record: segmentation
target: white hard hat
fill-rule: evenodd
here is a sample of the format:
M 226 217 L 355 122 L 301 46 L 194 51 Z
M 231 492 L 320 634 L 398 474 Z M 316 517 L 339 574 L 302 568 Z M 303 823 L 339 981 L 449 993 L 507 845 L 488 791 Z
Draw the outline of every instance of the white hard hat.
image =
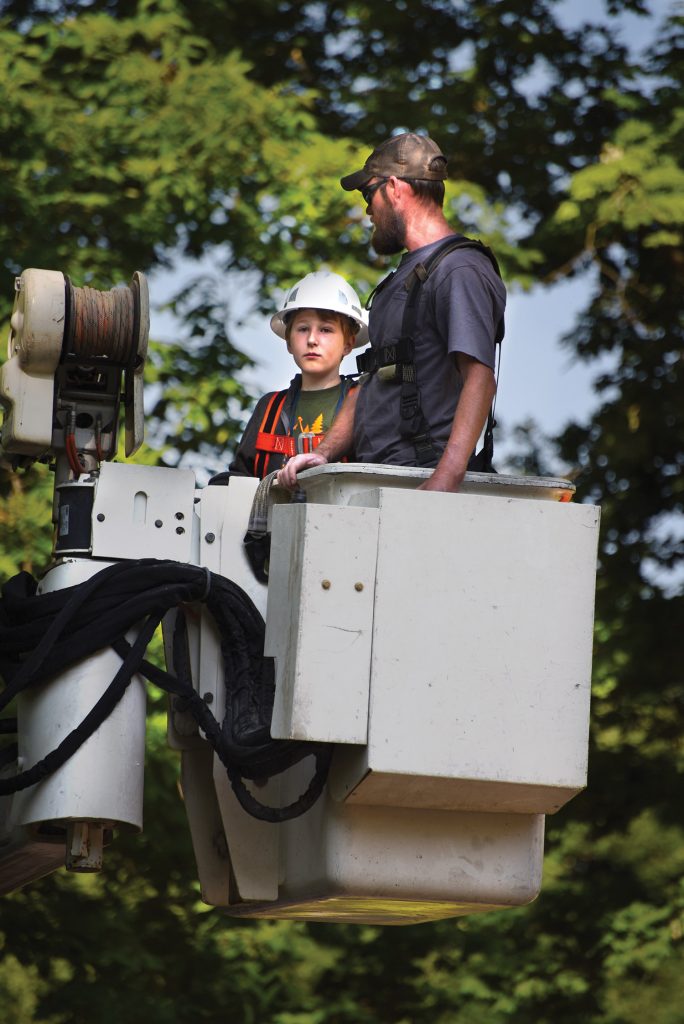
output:
M 294 285 L 289 291 L 283 306 L 271 319 L 270 324 L 273 331 L 281 338 L 286 338 L 286 319 L 288 314 L 300 309 L 323 309 L 346 315 L 356 324 L 355 348 L 366 344 L 368 340 L 368 313 L 362 306 L 356 292 L 343 277 L 331 271 L 319 270 L 308 274 Z

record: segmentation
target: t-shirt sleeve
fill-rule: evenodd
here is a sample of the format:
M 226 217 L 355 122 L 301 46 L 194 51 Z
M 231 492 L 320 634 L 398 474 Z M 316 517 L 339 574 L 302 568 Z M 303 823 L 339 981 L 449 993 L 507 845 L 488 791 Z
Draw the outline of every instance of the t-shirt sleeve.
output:
M 463 353 L 494 369 L 496 360 L 496 334 L 505 308 L 505 288 L 498 278 L 493 280 L 475 264 L 469 263 L 442 269 L 436 284 L 435 293 L 435 315 L 446 342 L 448 353 Z

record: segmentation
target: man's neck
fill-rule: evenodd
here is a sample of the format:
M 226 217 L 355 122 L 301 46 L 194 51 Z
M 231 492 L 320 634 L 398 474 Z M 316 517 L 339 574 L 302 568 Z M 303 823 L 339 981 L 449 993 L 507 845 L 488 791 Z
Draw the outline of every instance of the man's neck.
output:
M 407 223 L 405 243 L 406 249 L 410 252 L 454 234 L 454 230 L 447 222 L 441 210 L 433 212 L 420 207 Z

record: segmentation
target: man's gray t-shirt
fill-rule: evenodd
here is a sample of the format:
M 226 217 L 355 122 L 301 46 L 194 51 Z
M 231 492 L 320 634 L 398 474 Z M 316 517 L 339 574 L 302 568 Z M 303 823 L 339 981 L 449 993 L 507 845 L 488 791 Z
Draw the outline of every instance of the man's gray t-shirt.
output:
M 442 451 L 448 441 L 462 385 L 454 353 L 464 353 L 493 369 L 495 365 L 495 337 L 504 313 L 506 298 L 505 287 L 486 255 L 474 248 L 457 249 L 443 258 L 420 287 L 414 339 L 416 376 L 422 411 L 428 424 L 430 437 L 435 447 Z M 416 466 L 416 453 L 412 443 L 400 435 L 400 384 L 381 380 L 376 373 L 361 386 L 355 412 L 354 431 L 354 452 L 357 461 Z M 413 268 L 419 263 L 425 263 L 433 251 L 447 240 L 443 239 L 404 255 L 392 279 L 376 293 L 371 306 L 369 332 L 372 347 L 382 347 L 397 341 L 400 337 L 408 284 L 414 280 Z

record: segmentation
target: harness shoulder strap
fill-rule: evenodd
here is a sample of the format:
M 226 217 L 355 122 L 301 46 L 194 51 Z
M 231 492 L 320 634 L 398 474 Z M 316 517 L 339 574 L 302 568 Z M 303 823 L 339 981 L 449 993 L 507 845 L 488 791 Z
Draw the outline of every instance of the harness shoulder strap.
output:
M 268 404 L 258 432 L 254 465 L 254 476 L 263 478 L 267 473 L 267 466 L 270 461 L 270 453 L 269 449 L 260 444 L 261 434 L 273 434 L 282 412 L 288 393 L 289 388 L 273 394 Z
M 273 393 L 265 411 L 259 430 L 262 432 L 272 432 L 273 428 L 277 422 L 285 400 L 288 393 L 288 388 L 281 391 Z
M 397 271 L 393 270 L 374 287 L 368 296 L 364 305 L 365 310 L 370 310 L 375 295 L 383 289 L 391 280 Z
M 408 293 L 404 311 L 399 339 L 391 344 L 370 349 L 357 356 L 357 365 L 359 373 L 372 373 L 385 366 L 401 363 L 406 365 L 413 363 L 413 338 L 416 325 L 420 288 L 443 259 L 450 253 L 456 250 L 470 248 L 479 251 L 488 258 L 498 276 L 501 276 L 496 258 L 490 248 L 478 240 L 463 237 L 457 238 L 449 238 L 431 254 L 427 260 L 414 267 L 405 287 Z M 503 317 L 497 326 L 495 341 L 496 345 L 502 340 L 504 333 L 504 322 Z M 393 278 L 391 274 L 381 282 L 371 295 L 366 304 L 368 308 L 373 295 Z
M 413 339 L 417 315 L 420 288 L 431 274 L 447 255 L 455 251 L 465 249 L 474 249 L 482 253 L 490 262 L 497 276 L 501 277 L 499 266 L 495 256 L 491 249 L 479 240 L 463 236 L 457 239 L 452 238 L 446 239 L 443 244 L 433 251 L 425 262 L 417 264 L 413 269 L 413 279 L 408 289 L 409 293 L 406 302 L 402 324 L 401 339 Z M 494 344 L 500 343 L 504 335 L 504 322 L 503 317 L 498 325 Z

